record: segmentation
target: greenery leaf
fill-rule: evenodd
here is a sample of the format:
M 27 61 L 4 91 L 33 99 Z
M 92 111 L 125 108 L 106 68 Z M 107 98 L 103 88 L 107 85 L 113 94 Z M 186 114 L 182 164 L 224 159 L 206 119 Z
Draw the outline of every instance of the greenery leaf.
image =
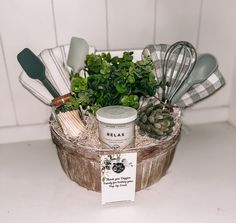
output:
M 86 65 L 85 70 L 89 76 L 86 78 L 81 77 L 77 74 L 70 73 L 71 81 L 71 90 L 74 96 L 69 102 L 67 102 L 64 108 L 66 110 L 79 108 L 80 105 L 86 108 L 89 108 L 92 113 L 95 113 L 98 108 L 106 106 L 119 104 L 136 108 L 139 106 L 139 98 L 143 96 L 147 97 L 155 95 L 157 89 L 161 83 L 155 79 L 154 70 L 154 66 L 150 57 L 144 55 L 142 60 L 134 62 L 133 59 L 133 52 L 124 52 L 122 57 L 113 56 L 113 58 L 110 53 L 92 54 L 87 55 L 85 63 Z

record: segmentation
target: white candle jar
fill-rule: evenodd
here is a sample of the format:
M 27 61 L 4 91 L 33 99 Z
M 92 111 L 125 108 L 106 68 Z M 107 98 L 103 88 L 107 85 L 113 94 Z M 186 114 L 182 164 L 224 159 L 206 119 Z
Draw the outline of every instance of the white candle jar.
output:
M 135 120 L 137 117 L 137 112 L 138 111 L 133 108 L 125 106 L 109 106 L 99 109 L 96 113 L 96 117 L 99 122 L 99 138 L 103 146 L 106 148 L 123 149 L 129 147 L 133 147 L 135 142 Z

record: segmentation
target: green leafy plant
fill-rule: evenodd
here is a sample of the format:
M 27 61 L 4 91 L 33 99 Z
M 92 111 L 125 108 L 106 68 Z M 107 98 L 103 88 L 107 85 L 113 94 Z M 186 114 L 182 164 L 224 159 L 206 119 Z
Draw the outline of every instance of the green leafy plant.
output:
M 80 106 L 90 109 L 93 113 L 101 107 L 112 105 L 123 105 L 133 107 L 137 109 L 139 105 L 139 100 L 141 96 L 149 97 L 155 95 L 157 87 L 159 83 L 155 78 L 153 71 L 154 67 L 151 58 L 145 55 L 140 61 L 133 62 L 133 52 L 124 52 L 122 57 L 111 57 L 111 53 L 93 54 L 87 55 L 85 63 L 86 65 L 85 70 L 88 75 L 85 77 L 80 77 L 79 74 L 75 74 L 71 73 L 71 87 L 74 97 L 72 97 L 70 101 L 65 104 L 64 109 L 69 110 L 76 109 Z

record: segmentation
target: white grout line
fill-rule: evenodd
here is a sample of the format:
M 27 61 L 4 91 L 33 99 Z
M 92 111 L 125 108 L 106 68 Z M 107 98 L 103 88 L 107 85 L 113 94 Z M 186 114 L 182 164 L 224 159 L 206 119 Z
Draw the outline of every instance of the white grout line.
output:
M 55 38 L 56 46 L 58 46 L 58 43 L 57 30 L 56 18 L 55 13 L 54 0 L 51 0 L 51 4 L 52 12 L 53 22 L 54 30 Z
M 198 23 L 197 32 L 196 47 L 196 51 L 198 51 L 199 47 L 200 38 L 201 28 L 202 19 L 203 7 L 203 0 L 200 1 L 199 12 L 199 16 Z
M 49 124 L 40 124 L 38 125 L 18 126 L 14 126 L 10 128 L 0 128 L 0 145 L 2 144 L 9 143 L 13 143 L 25 141 L 29 141 L 50 139 L 51 137 L 50 135 Z
M 106 20 L 106 47 L 107 49 L 105 50 L 110 50 L 109 35 L 109 31 L 108 16 L 108 0 L 105 0 L 105 6 Z
M 158 37 L 158 18 L 157 20 L 158 16 L 158 7 L 160 4 L 160 0 L 155 0 L 155 43 L 161 43 L 158 41 L 160 41 Z
M 227 121 L 228 124 L 235 130 L 236 130 L 236 126 L 235 123 L 230 122 L 232 121 Z
M 197 109 L 187 109 L 183 111 L 183 122 L 188 125 L 195 124 L 209 123 L 216 122 L 224 122 L 228 121 L 228 118 L 229 106 L 225 105 L 226 106 L 213 107 Z
M 2 52 L 4 65 L 5 67 L 6 74 L 7 78 L 7 82 L 10 92 L 10 99 L 13 107 L 13 111 L 16 123 L 16 126 L 19 126 L 19 123 L 16 111 L 15 100 L 14 102 L 13 92 L 9 76 L 9 72 L 7 64 L 5 52 L 2 38 L 1 33 L 0 34 L 0 47 Z
M 24 128 L 38 126 L 45 125 L 49 125 L 49 120 L 42 122 L 38 122 L 26 124 L 22 124 L 18 125 L 17 128 Z M 5 125 L 0 127 L 3 129 L 7 129 L 16 128 L 16 127 L 15 125 Z
M 156 30 L 157 26 L 156 28 L 157 24 L 157 0 L 154 0 L 154 16 L 153 31 L 153 44 L 156 44 Z

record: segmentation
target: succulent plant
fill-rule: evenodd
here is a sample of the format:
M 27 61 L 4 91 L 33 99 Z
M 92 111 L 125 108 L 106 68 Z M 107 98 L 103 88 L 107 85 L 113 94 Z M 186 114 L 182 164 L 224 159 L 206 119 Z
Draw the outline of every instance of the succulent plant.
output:
M 155 105 L 152 104 L 148 105 L 139 111 L 138 115 L 137 124 L 140 128 L 140 132 L 142 135 L 146 134 L 150 137 L 159 139 L 162 137 L 167 136 L 171 134 L 173 130 L 173 126 L 175 125 L 173 115 L 172 117 L 171 112 L 169 109 L 165 108 L 160 104 Z

